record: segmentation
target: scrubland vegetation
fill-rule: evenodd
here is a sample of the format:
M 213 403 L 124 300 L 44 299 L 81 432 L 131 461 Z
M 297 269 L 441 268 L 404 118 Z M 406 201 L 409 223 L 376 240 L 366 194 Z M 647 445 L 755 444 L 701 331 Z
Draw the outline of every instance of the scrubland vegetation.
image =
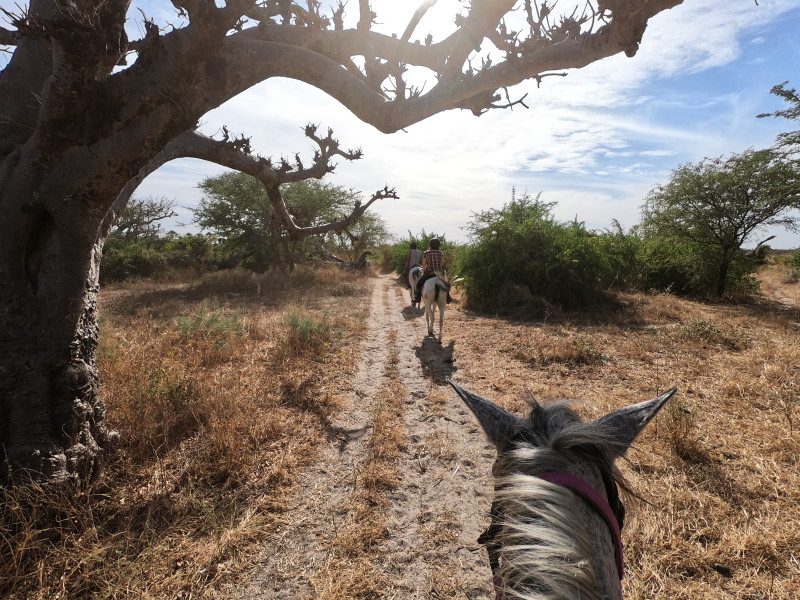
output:
M 273 226 L 265 206 L 234 206 L 247 177 L 231 176 L 208 181 L 201 216 L 212 234 L 162 235 L 159 228 L 117 230 L 105 248 L 98 362 L 108 424 L 122 434 L 100 477 L 79 492 L 59 493 L 34 483 L 3 490 L 0 502 L 0 595 L 13 600 L 56 598 L 218 598 L 252 561 L 279 515 L 292 511 L 292 495 L 306 467 L 316 459 L 330 422 L 350 393 L 368 306 L 353 300 L 371 276 L 320 265 L 335 252 L 351 259 L 368 247 L 384 271 L 402 272 L 410 241 L 425 249 L 435 232 L 419 232 L 390 245 L 381 219 L 366 219 L 358 235 L 290 240 Z M 527 389 L 540 399 L 578 397 L 600 410 L 615 408 L 677 385 L 681 390 L 643 439 L 626 472 L 643 499 L 624 534 L 630 558 L 625 590 L 630 598 L 795 598 L 800 594 L 798 442 L 800 361 L 800 251 L 775 253 L 764 245 L 745 251 L 742 240 L 724 247 L 675 227 L 676 209 L 666 191 L 653 191 L 642 223 L 626 232 L 616 222 L 606 231 L 589 231 L 581 221 L 558 222 L 550 204 L 526 194 L 472 217 L 467 244 L 452 243 L 439 234 L 449 272 L 459 282 L 447 329 L 451 363 L 511 410 L 522 412 Z M 402 421 L 405 388 L 395 373 L 396 347 L 382 367 L 389 376 L 370 421 L 369 457 L 359 465 L 346 523 L 334 536 L 325 565 L 310 581 L 320 599 L 377 598 L 391 592 L 391 583 L 373 564 L 385 537 L 389 492 L 404 485 L 395 463 L 404 451 Z M 328 221 L 352 210 L 356 196 L 340 189 L 300 185 L 286 192 L 299 207 L 310 206 L 305 224 L 335 195 Z M 454 575 L 438 597 L 458 598 L 462 591 Z M 230 216 L 261 218 L 248 229 L 224 220 Z M 456 544 L 456 534 L 435 538 Z
M 191 284 L 139 282 L 104 289 L 98 361 L 103 374 L 102 391 L 111 425 L 120 431 L 122 444 L 98 480 L 75 497 L 55 495 L 36 486 L 3 491 L 0 566 L 0 596 L 19 600 L 102 598 L 191 598 L 240 569 L 257 540 L 269 529 L 271 515 L 288 509 L 292 486 L 304 465 L 313 459 L 329 415 L 337 409 L 351 374 L 365 315 L 358 306 L 343 310 L 355 291 L 354 275 L 343 279 L 339 270 L 300 270 L 289 277 L 278 274 L 258 276 L 239 270 L 209 275 Z
M 292 488 L 323 442 L 326 424 L 350 391 L 358 340 L 367 316 L 351 299 L 363 281 L 336 270 L 298 270 L 291 276 L 230 271 L 208 275 L 192 283 L 139 281 L 104 289 L 99 355 L 109 419 L 122 435 L 122 446 L 96 482 L 77 496 L 58 496 L 34 486 L 3 492 L 0 594 L 11 599 L 156 598 L 215 597 L 219 586 L 234 579 L 248 564 L 275 517 L 292 510 Z M 476 390 L 521 413 L 526 389 L 539 398 L 578 397 L 587 417 L 678 384 L 681 392 L 638 445 L 625 472 L 645 502 L 632 500 L 624 536 L 628 555 L 627 598 L 794 598 L 800 591 L 797 460 L 800 453 L 798 309 L 778 302 L 771 290 L 779 288 L 787 299 L 800 297 L 792 254 L 774 258 L 758 273 L 766 292 L 735 303 L 707 303 L 663 293 L 607 292 L 611 301 L 579 310 L 556 309 L 543 321 L 501 321 L 451 306 L 450 334 L 461 374 L 474 379 Z M 379 597 L 392 585 L 369 568 L 371 552 L 379 552 L 387 490 L 404 485 L 391 463 L 403 446 L 389 425 L 398 421 L 404 394 L 401 385 L 385 390 L 383 410 L 376 411 L 370 427 L 385 430 L 361 470 L 352 509 L 360 512 L 337 537 L 335 555 L 313 584 L 328 598 Z

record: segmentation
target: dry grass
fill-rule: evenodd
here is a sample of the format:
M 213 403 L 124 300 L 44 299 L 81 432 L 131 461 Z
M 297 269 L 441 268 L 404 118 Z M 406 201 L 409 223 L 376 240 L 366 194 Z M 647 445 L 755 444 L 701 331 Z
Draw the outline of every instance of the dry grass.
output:
M 79 496 L 59 497 L 34 488 L 5 495 L 1 506 L 0 596 L 14 600 L 56 598 L 203 598 L 245 568 L 257 543 L 291 507 L 295 483 L 316 455 L 328 420 L 337 412 L 352 375 L 366 318 L 350 300 L 357 284 L 332 274 L 301 272 L 290 278 L 233 273 L 212 275 L 198 284 L 145 284 L 105 291 L 99 360 L 109 421 L 123 433 L 124 447 L 108 466 L 103 478 Z M 800 597 L 800 417 L 800 311 L 780 298 L 800 298 L 800 287 L 767 270 L 761 280 L 775 282 L 761 298 L 737 305 L 705 304 L 664 295 L 632 294 L 619 296 L 615 305 L 586 314 L 551 314 L 545 322 L 502 321 L 463 311 L 458 301 L 449 307 L 446 333 L 457 368 L 473 390 L 520 414 L 527 390 L 539 399 L 580 398 L 577 410 L 589 419 L 678 385 L 680 393 L 638 440 L 622 470 L 646 503 L 630 499 L 624 537 L 627 567 L 625 598 L 746 599 L 788 600 Z M 311 581 L 315 599 L 392 597 L 393 584 L 382 569 L 389 503 L 404 483 L 396 465 L 407 441 L 402 426 L 406 392 L 400 380 L 396 332 L 390 332 L 384 380 L 373 411 L 367 458 L 358 466 L 344 521 L 332 523 L 326 561 Z M 430 597 L 464 597 L 459 576 L 440 556 L 454 541 L 456 518 L 451 512 L 419 514 L 419 551 L 425 554 Z M 457 450 L 444 435 L 425 440 L 433 456 L 449 456 Z M 447 391 L 434 386 L 427 403 L 433 415 L 444 416 Z
M 194 284 L 157 285 L 140 282 L 130 289 L 116 288 L 105 294 L 98 359 L 109 424 L 122 432 L 123 448 L 111 461 L 101 479 L 77 497 L 57 497 L 35 488 L 10 492 L 1 504 L 4 549 L 0 563 L 0 595 L 8 599 L 157 598 L 199 597 L 242 568 L 275 514 L 285 510 L 297 476 L 316 454 L 328 418 L 336 411 L 351 374 L 366 316 L 347 304 L 346 287 L 337 271 L 301 271 L 290 277 L 233 272 L 213 274 Z
M 763 294 L 767 297 L 800 307 L 800 272 L 790 266 L 790 253 L 784 252 L 770 256 L 768 268 L 763 269 L 758 273 L 758 278 Z
M 772 292 L 740 305 L 704 304 L 665 295 L 621 295 L 618 308 L 599 313 L 562 315 L 557 321 L 513 323 L 457 312 L 448 322 L 462 374 L 472 381 L 471 389 L 518 413 L 524 412 L 526 389 L 538 399 L 578 398 L 577 411 L 593 419 L 615 408 L 652 397 L 676 384 L 680 393 L 645 432 L 622 467 L 632 486 L 649 504 L 630 499 L 628 522 L 623 532 L 628 569 L 624 584 L 625 598 L 741 599 L 792 599 L 800 597 L 800 439 L 797 405 L 800 395 L 800 312 L 789 303 L 778 305 Z M 788 298 L 800 289 L 783 287 L 781 294 Z

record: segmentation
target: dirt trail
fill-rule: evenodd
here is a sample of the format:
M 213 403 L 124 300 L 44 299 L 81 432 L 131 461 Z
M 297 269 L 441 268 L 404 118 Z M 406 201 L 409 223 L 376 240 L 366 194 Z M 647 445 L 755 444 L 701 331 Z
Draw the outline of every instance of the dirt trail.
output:
M 370 279 L 373 284 L 369 322 L 353 391 L 346 406 L 333 423 L 319 459 L 302 477 L 294 505 L 264 545 L 262 558 L 251 573 L 247 584 L 239 586 L 230 596 L 255 600 L 316 597 L 310 584 L 328 560 L 331 540 L 347 517 L 347 499 L 354 489 L 358 466 L 364 461 L 375 399 L 387 376 L 387 366 L 392 363 L 405 390 L 405 442 L 399 466 L 402 482 L 389 496 L 388 535 L 375 550 L 375 561 L 390 584 L 380 597 L 401 599 L 490 598 L 491 584 L 485 550 L 475 542 L 487 521 L 494 449 L 486 442 L 473 418 L 443 379 L 457 374 L 453 343 L 447 340 L 447 313 L 445 317 L 445 345 L 426 337 L 425 320 L 421 310 L 410 307 L 408 295 L 389 274 Z

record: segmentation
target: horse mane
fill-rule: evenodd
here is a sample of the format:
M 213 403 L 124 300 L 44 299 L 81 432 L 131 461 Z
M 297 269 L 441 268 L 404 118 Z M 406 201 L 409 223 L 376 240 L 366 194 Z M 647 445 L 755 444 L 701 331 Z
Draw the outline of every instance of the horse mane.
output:
M 580 500 L 568 489 L 538 478 L 543 472 L 566 470 L 571 463 L 588 461 L 599 471 L 603 479 L 627 487 L 613 460 L 620 453 L 619 443 L 592 423 L 591 429 L 564 401 L 544 406 L 529 398 L 531 412 L 525 422 L 528 426 L 500 452 L 494 469 L 496 478 L 495 511 L 501 518 L 499 536 L 502 540 L 500 567 L 495 574 L 506 598 L 546 600 L 598 597 L 597 574 L 591 560 L 595 542 L 584 528 L 576 526 L 574 515 L 578 513 Z

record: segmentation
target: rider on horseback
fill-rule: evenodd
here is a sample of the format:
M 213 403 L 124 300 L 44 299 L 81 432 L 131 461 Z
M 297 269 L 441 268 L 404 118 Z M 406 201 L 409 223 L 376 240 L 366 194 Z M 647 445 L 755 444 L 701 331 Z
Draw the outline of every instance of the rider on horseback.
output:
M 415 267 L 421 267 L 421 263 L 423 252 L 417 249 L 417 245 L 415 242 L 411 242 L 409 252 L 408 251 L 403 277 L 407 280 L 409 271 Z
M 423 273 L 416 286 L 414 302 L 419 302 L 424 283 L 429 279 L 436 276 L 436 271 L 442 271 L 444 267 L 444 255 L 440 249 L 440 240 L 434 236 L 429 243 L 430 249 L 424 252 L 422 256 L 422 263 Z M 448 291 L 448 303 L 450 298 Z

